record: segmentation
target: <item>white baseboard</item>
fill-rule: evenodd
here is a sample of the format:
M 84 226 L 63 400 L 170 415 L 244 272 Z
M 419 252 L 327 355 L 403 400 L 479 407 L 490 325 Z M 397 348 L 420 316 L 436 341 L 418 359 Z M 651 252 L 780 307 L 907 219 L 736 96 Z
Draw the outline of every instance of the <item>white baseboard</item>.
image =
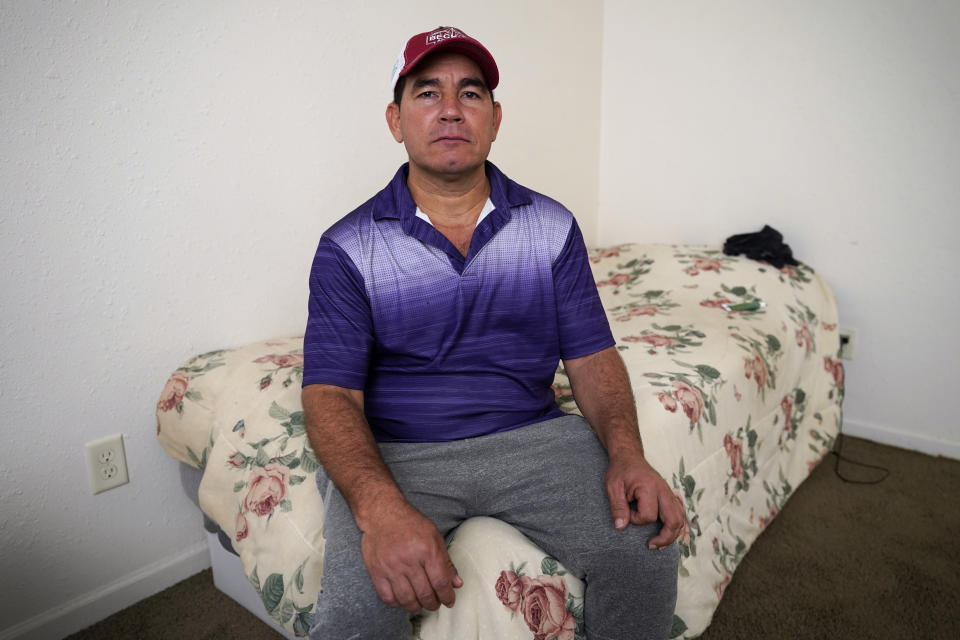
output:
M 844 417 L 842 431 L 846 434 L 880 443 L 924 453 L 929 455 L 960 459 L 960 442 L 951 442 L 909 432 L 895 430 Z
M 12 640 L 16 638 L 28 638 L 32 640 L 58 640 L 87 627 L 127 607 L 209 567 L 211 562 L 205 538 L 179 553 L 152 563 L 121 579 L 78 597 L 13 626 L 0 630 L 0 640 Z

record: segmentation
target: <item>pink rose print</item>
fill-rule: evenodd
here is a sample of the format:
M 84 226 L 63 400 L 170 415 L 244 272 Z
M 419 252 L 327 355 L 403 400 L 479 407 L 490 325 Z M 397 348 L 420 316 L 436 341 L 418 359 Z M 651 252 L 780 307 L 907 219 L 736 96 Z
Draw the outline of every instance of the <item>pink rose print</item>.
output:
M 801 329 L 795 331 L 796 342 L 798 347 L 805 347 L 806 353 L 809 353 L 812 345 L 812 341 L 808 326 L 804 324 Z
M 634 307 L 628 310 L 627 314 L 618 318 L 617 321 L 626 322 L 635 317 L 647 315 L 655 315 L 659 312 L 659 308 L 655 305 L 643 305 L 638 307 Z
M 659 307 L 656 305 L 644 305 L 632 308 L 630 311 L 630 315 L 634 316 L 651 315 L 656 315 L 659 311 Z
M 520 579 L 523 585 L 521 612 L 528 627 L 534 634 L 534 640 L 544 640 L 556 638 L 556 640 L 573 640 L 576 624 L 573 614 L 566 609 L 567 591 L 566 584 L 559 575 L 542 575 L 534 579 L 525 576 Z
M 798 273 L 794 267 L 788 265 L 781 268 L 780 271 L 781 273 L 789 277 L 796 278 L 798 275 Z
M 701 271 L 719 271 L 721 267 L 721 262 L 716 259 L 703 259 L 699 258 L 694 261 L 694 266 Z
M 167 412 L 176 407 L 181 401 L 186 391 L 190 378 L 187 374 L 178 371 L 172 374 L 167 381 L 157 405 L 159 411 Z
M 700 306 L 711 308 L 722 308 L 722 305 L 727 304 L 731 304 L 732 301 L 726 298 L 722 298 L 718 299 L 711 299 L 705 300 L 700 302 Z
M 621 250 L 620 246 L 607 249 L 601 249 L 597 251 L 595 256 L 590 257 L 590 261 L 596 263 L 600 262 L 601 259 L 613 257 L 619 257 Z
M 517 612 L 520 606 L 522 599 L 523 586 L 521 578 L 513 571 L 501 571 L 500 576 L 495 586 L 495 590 L 499 599 L 507 608 L 513 612 Z
M 759 519 L 761 529 L 765 529 L 769 524 L 776 516 L 778 514 L 778 510 L 774 507 L 770 506 L 769 517 L 765 517 L 761 516 Z
M 623 273 L 618 273 L 611 277 L 610 279 L 598 282 L 597 281 L 597 286 L 620 286 L 630 281 L 632 275 Z
M 784 396 L 781 402 L 781 408 L 784 414 L 785 424 L 784 428 L 787 432 L 791 432 L 793 428 L 791 420 L 791 416 L 793 407 L 793 399 L 789 396 Z
M 829 323 L 823 322 L 822 324 L 821 322 L 821 327 L 826 331 L 835 331 L 838 325 L 835 323 Z
M 754 350 L 752 359 L 748 358 L 744 358 L 745 366 L 745 377 L 748 379 L 753 378 L 756 382 L 759 390 L 765 385 L 768 379 L 769 373 L 764 359 Z
M 301 352 L 296 354 L 274 354 L 263 356 L 254 360 L 255 363 L 270 363 L 279 368 L 285 368 L 297 366 L 302 366 L 305 358 Z
M 696 423 L 700 421 L 704 407 L 704 402 L 698 390 L 683 382 L 675 381 L 673 384 L 674 388 L 673 395 L 683 408 L 684 412 L 691 422 Z
M 674 397 L 668 393 L 660 392 L 656 394 L 658 398 L 666 410 L 670 412 L 676 412 L 678 405 Z
M 245 459 L 243 455 L 239 452 L 235 452 L 228 460 L 229 465 L 235 468 L 242 468 L 245 464 Z
M 710 258 L 698 258 L 694 260 L 694 264 L 683 270 L 689 275 L 694 276 L 698 275 L 701 271 L 719 271 L 721 267 L 721 264 L 719 260 Z
M 654 347 L 660 347 L 672 345 L 681 344 L 678 340 L 657 334 L 651 334 L 653 335 L 642 336 L 638 341 L 647 343 Z
M 824 369 L 828 372 L 832 374 L 835 383 L 838 388 L 842 389 L 844 384 L 844 368 L 842 362 L 839 360 L 835 360 L 828 357 L 824 357 Z
M 734 440 L 729 433 L 724 436 L 724 447 L 730 460 L 732 476 L 740 481 L 743 477 L 742 454 L 743 445 L 741 439 Z
M 724 575 L 722 579 L 719 583 L 714 586 L 714 590 L 718 598 L 722 598 L 723 594 L 724 593 L 732 578 L 731 574 L 724 569 Z
M 235 538 L 236 542 L 239 542 L 246 538 L 248 534 L 248 523 L 243 513 L 238 513 L 236 523 L 236 534 Z
M 249 485 L 248 493 L 244 501 L 245 510 L 255 513 L 259 516 L 266 516 L 271 514 L 273 510 L 285 497 L 289 471 L 286 467 L 276 464 L 269 464 L 264 467 L 255 467 Z

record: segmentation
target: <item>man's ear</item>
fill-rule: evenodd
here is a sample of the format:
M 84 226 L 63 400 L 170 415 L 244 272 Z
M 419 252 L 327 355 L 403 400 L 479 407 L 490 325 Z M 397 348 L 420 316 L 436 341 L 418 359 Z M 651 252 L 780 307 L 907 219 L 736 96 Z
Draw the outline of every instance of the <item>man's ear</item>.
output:
M 499 102 L 494 102 L 493 107 L 494 110 L 493 115 L 493 121 L 492 125 L 493 129 L 493 136 L 492 140 L 496 140 L 496 139 L 501 122 L 502 118 L 502 110 L 501 106 Z
M 402 129 L 400 123 L 400 107 L 394 102 L 390 102 L 387 107 L 385 114 L 386 121 L 393 137 L 399 143 L 403 142 L 403 138 Z

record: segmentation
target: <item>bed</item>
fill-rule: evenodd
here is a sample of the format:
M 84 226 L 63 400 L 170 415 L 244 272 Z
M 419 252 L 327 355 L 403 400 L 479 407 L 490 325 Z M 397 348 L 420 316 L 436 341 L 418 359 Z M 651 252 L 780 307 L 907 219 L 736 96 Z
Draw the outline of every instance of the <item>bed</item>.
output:
M 620 351 L 630 373 L 647 457 L 685 502 L 688 527 L 681 537 L 678 597 L 671 638 L 694 638 L 707 627 L 735 571 L 752 544 L 832 446 L 840 427 L 843 383 L 835 299 L 826 283 L 806 264 L 778 268 L 740 256 L 727 256 L 716 246 L 628 244 L 590 250 L 592 269 Z M 194 477 L 196 499 L 210 526 L 215 577 L 231 569 L 245 576 L 246 605 L 292 637 L 306 635 L 323 572 L 323 506 L 313 478 L 319 463 L 307 443 L 299 395 L 302 372 L 302 337 L 285 337 L 197 355 L 178 368 L 167 381 L 157 405 L 157 435 L 165 450 L 186 466 L 184 477 Z M 463 522 L 450 543 L 450 554 L 464 580 L 455 608 L 426 613 L 415 620 L 413 637 L 422 640 L 457 638 L 580 640 L 583 634 L 583 584 L 508 525 L 487 517 Z M 568 412 L 578 411 L 561 366 L 554 382 L 557 403 Z M 519 597 L 519 583 L 534 586 Z

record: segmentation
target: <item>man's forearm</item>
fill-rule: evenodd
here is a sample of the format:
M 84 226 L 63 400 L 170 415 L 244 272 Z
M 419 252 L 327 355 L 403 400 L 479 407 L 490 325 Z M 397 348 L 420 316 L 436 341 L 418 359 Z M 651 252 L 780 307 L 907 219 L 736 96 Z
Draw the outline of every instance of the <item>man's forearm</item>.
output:
M 613 346 L 602 351 L 580 358 L 565 361 L 565 367 L 576 402 L 588 423 L 593 427 L 611 458 L 620 452 L 638 453 L 643 456 L 643 448 L 638 429 L 636 408 L 626 368 L 618 352 Z
M 350 506 L 359 528 L 365 531 L 371 523 L 381 519 L 385 509 L 406 503 L 403 496 L 383 461 L 363 412 L 363 392 L 326 385 L 307 385 L 302 394 L 307 435 L 313 449 L 328 475 L 340 490 Z
M 682 503 L 662 477 L 646 460 L 638 429 L 636 409 L 627 371 L 617 350 L 613 347 L 583 358 L 564 361 L 574 396 L 584 416 L 594 429 L 607 451 L 609 462 L 604 484 L 610 503 L 612 520 L 617 529 L 654 522 L 659 519 L 663 524 L 658 534 L 649 540 L 648 545 L 651 549 L 664 547 L 674 542 L 686 523 Z
M 454 606 L 455 590 L 463 585 L 447 552 L 444 540 L 434 524 L 407 502 L 382 459 L 363 412 L 363 394 L 359 391 L 324 385 L 307 385 L 302 393 L 308 439 L 325 470 L 344 496 L 362 533 L 361 554 L 374 588 L 384 604 L 414 612 L 424 609 L 435 610 L 441 605 Z

